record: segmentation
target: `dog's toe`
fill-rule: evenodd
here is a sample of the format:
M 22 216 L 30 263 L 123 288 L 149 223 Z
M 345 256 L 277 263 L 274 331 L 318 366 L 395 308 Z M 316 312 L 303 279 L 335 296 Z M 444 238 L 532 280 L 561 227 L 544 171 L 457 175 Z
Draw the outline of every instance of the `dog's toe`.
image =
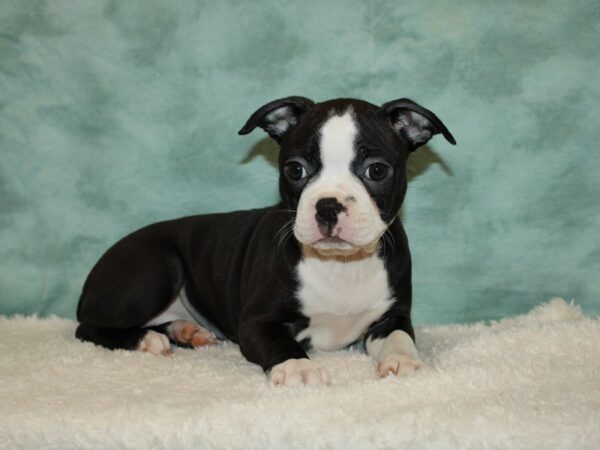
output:
M 155 331 L 149 330 L 143 337 L 138 345 L 138 349 L 139 351 L 151 353 L 155 355 L 168 355 L 172 353 L 168 337 L 161 333 Z
M 331 384 L 331 379 L 329 374 L 325 369 L 321 368 L 306 357 L 301 359 L 290 359 L 274 366 L 268 374 L 268 379 L 272 385 L 298 386 L 303 384 L 312 385 Z
M 408 354 L 394 353 L 385 357 L 385 359 L 378 364 L 378 371 L 380 376 L 385 377 L 391 374 L 393 375 L 402 376 L 406 375 L 424 367 L 424 363 L 419 358 Z

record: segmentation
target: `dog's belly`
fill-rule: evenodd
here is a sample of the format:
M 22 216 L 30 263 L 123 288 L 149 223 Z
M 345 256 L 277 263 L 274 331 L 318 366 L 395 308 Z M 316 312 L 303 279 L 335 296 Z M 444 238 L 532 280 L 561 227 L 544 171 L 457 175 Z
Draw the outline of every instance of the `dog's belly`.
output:
M 369 258 L 351 261 L 341 261 L 333 259 L 322 259 L 317 257 L 305 258 L 299 263 L 297 272 L 300 284 L 297 295 L 301 305 L 301 313 L 309 318 L 309 325 L 295 336 L 298 341 L 310 338 L 311 347 L 320 350 L 333 350 L 343 348 L 354 342 L 362 336 L 370 324 L 377 320 L 388 310 L 392 303 L 392 295 L 388 280 L 388 276 L 383 261 L 375 255 Z
M 178 320 L 182 320 L 195 323 L 210 331 L 219 339 L 225 339 L 224 332 L 212 322 L 191 305 L 184 288 L 182 288 L 176 297 L 168 307 L 157 316 L 141 327 L 148 327 L 160 325 Z
M 142 326 L 145 327 L 157 326 L 177 320 L 184 320 L 192 322 L 196 322 L 188 310 L 184 305 L 182 300 L 185 295 L 183 288 L 165 311 L 163 311 L 157 316 Z

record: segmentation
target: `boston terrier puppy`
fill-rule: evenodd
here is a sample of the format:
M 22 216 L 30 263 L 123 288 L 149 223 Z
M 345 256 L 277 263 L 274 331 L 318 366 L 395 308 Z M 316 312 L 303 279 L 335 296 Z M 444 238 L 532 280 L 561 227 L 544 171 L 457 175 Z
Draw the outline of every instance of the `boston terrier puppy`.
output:
M 416 352 L 411 316 L 411 261 L 406 234 L 397 216 L 407 189 L 406 166 L 408 156 L 439 132 L 453 145 L 454 138 L 436 114 L 405 97 L 379 106 L 357 99 L 337 99 L 316 103 L 305 97 L 293 96 L 269 102 L 253 113 L 238 134 L 246 135 L 259 126 L 279 144 L 279 189 L 282 201 L 272 207 L 237 212 L 192 216 L 153 224 L 122 238 L 101 257 L 85 281 L 77 310 L 77 338 L 112 349 L 130 349 L 165 355 L 171 352 L 171 343 L 198 348 L 225 338 L 239 344 L 242 353 L 249 361 L 260 365 L 273 385 L 330 384 L 330 374 L 308 358 L 307 350 L 337 350 L 361 340 L 376 363 L 379 376 L 406 374 L 423 366 Z

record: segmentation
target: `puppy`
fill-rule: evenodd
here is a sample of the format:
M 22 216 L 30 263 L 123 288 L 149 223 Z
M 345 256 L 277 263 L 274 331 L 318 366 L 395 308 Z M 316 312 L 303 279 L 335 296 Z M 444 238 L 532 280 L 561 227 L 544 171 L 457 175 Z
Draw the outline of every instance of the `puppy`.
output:
M 377 106 L 357 99 L 337 99 L 318 103 L 296 96 L 272 101 L 253 113 L 239 133 L 245 135 L 260 126 L 279 144 L 279 188 L 281 201 L 272 207 L 227 213 L 193 216 L 152 224 L 121 239 L 102 256 L 86 279 L 77 309 L 77 338 L 112 349 L 130 349 L 165 355 L 171 351 L 171 343 L 199 348 L 224 338 L 238 343 L 245 358 L 261 366 L 273 385 L 326 384 L 331 381 L 327 371 L 307 358 L 308 349 L 336 350 L 363 339 L 368 353 L 375 359 L 380 376 L 405 374 L 421 367 L 411 322 L 411 261 L 406 234 L 397 216 L 407 190 L 406 163 L 409 155 L 439 132 L 453 145 L 454 138 L 435 114 L 407 98 Z

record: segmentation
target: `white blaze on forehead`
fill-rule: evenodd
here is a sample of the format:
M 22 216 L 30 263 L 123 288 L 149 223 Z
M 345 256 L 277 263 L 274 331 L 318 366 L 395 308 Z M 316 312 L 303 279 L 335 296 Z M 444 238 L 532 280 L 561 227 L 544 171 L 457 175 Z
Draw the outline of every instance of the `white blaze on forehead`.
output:
M 354 144 L 358 130 L 351 111 L 347 111 L 342 115 L 336 115 L 327 120 L 321 129 L 320 152 L 322 167 L 321 176 L 326 176 L 334 172 L 338 173 L 345 170 L 350 171 L 350 166 L 352 161 L 355 157 Z

